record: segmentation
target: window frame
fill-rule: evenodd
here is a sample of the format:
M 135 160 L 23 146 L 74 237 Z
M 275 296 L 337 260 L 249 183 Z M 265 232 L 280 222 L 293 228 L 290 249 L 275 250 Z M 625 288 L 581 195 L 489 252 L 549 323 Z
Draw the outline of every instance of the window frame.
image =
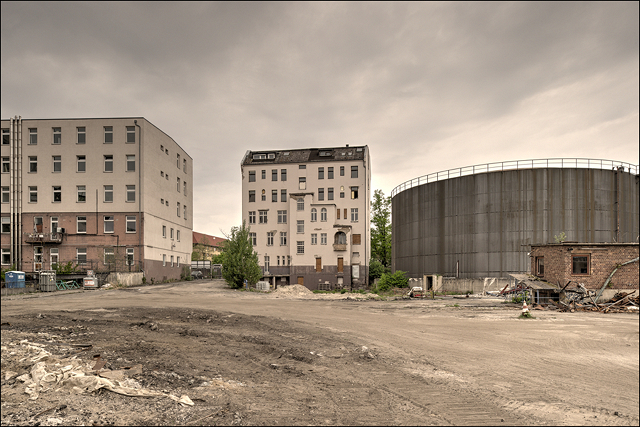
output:
M 327 222 L 327 209 L 323 207 L 320 211 L 320 221 L 323 222 Z
M 280 232 L 280 246 L 287 246 L 287 232 Z
M 312 233 L 311 236 L 311 245 L 317 245 L 317 241 L 318 241 L 317 237 L 317 233 Z
M 127 154 L 126 156 L 125 154 L 126 164 L 125 171 L 128 172 L 135 172 L 136 170 L 136 157 L 135 155 Z
M 256 182 L 256 171 L 254 170 L 250 171 L 248 171 L 248 182 Z
M 76 126 L 77 134 L 76 144 L 81 145 L 87 144 L 86 143 L 86 127 L 84 126 L 78 126 L 77 128 Z
M 103 234 L 114 234 L 115 232 L 115 216 L 113 215 L 103 215 Z M 111 231 L 107 230 L 107 225 L 110 224 Z
M 351 178 L 357 179 L 358 177 L 358 165 L 352 165 L 351 168 Z
M 256 224 L 256 211 L 249 211 L 248 219 L 249 219 L 248 223 L 251 224 Z
M 103 126 L 104 135 L 103 142 L 105 144 L 113 144 L 113 126 Z
M 103 185 L 103 203 L 113 203 L 114 199 L 114 186 L 112 185 Z M 107 195 L 109 194 L 110 196 L 110 200 L 107 200 Z
M 126 134 L 125 144 L 135 144 L 136 140 L 135 136 L 136 136 L 135 126 L 125 126 Z
M 2 186 L 0 189 L 1 196 L 0 199 L 0 203 L 10 203 L 10 186 Z
M 87 217 L 85 216 L 76 216 L 76 234 L 86 234 L 87 232 Z M 83 226 L 84 230 L 81 230 L 81 224 L 85 225 Z
M 52 192 L 53 196 L 52 201 L 54 203 L 62 203 L 62 190 L 61 185 L 54 185 L 56 186 L 52 186 Z
M 299 234 L 304 234 L 304 220 L 297 220 L 296 233 Z
M 29 196 L 29 202 L 27 203 L 37 203 L 38 201 L 38 193 L 37 186 L 28 186 Z
M 579 276 L 590 276 L 591 274 L 591 254 L 573 254 L 571 255 L 572 263 L 572 275 Z M 575 259 L 577 258 L 586 258 L 586 271 L 588 272 L 584 273 L 576 272 L 576 263 Z
M 311 222 L 316 222 L 317 220 L 317 210 L 315 207 L 311 209 Z
M 278 224 L 287 224 L 287 210 L 279 210 L 277 211 L 278 219 Z
M 77 190 L 77 194 L 76 203 L 86 203 L 86 185 L 78 185 L 76 186 Z
M 37 173 L 37 165 L 38 161 L 37 160 L 37 156 L 28 156 L 29 162 L 29 169 L 28 173 Z
M 135 203 L 136 199 L 136 186 L 134 185 L 126 185 L 126 196 L 125 201 L 128 203 Z
M 284 182 L 287 181 L 287 169 L 281 169 L 281 178 L 280 180 Z
M 86 155 L 76 155 L 76 172 L 79 173 L 85 173 L 86 171 Z M 80 170 L 80 165 L 82 165 L 83 170 Z
M 327 179 L 334 179 L 334 167 L 327 167 Z
M 114 155 L 103 155 L 103 172 L 106 173 L 113 173 L 114 169 L 113 159 Z M 108 170 L 108 169 L 108 164 L 110 168 L 110 170 Z
M 325 193 L 324 192 L 324 188 L 318 188 L 318 201 L 324 201 L 324 197 Z
M 536 256 L 535 259 L 535 268 L 536 276 L 540 277 L 544 277 L 544 256 Z
M 125 216 L 125 233 L 129 234 L 133 234 L 137 233 L 137 216 L 133 215 L 134 216 Z M 130 226 L 132 224 L 133 224 L 133 228 L 131 231 Z
M 53 155 L 52 158 L 53 165 L 52 170 L 53 173 L 61 173 L 62 165 L 62 156 L 60 155 Z M 55 169 L 57 168 L 58 170 Z
M 359 220 L 359 213 L 358 208 L 351 208 L 351 222 L 358 222 Z
M 8 156 L 4 157 L 1 157 L 0 161 L 2 166 L 1 174 L 2 173 L 10 173 L 11 168 L 10 165 L 10 157 Z
M 37 128 L 29 128 L 29 144 L 27 145 L 37 145 L 38 141 L 37 142 L 38 138 Z
M 61 137 L 62 133 L 61 131 L 61 127 L 53 127 L 52 130 L 53 137 L 52 141 L 52 145 L 61 145 Z
M 318 167 L 318 180 L 324 179 L 324 167 Z
M 304 250 L 304 241 L 297 241 L 297 245 L 296 254 L 302 255 L 305 253 Z

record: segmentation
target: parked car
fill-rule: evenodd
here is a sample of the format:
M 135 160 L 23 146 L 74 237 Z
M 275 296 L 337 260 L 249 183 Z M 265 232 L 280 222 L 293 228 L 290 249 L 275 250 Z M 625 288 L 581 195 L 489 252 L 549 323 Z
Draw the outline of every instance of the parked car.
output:
M 201 279 L 203 276 L 202 272 L 198 270 L 196 270 L 191 272 L 191 277 L 194 279 Z

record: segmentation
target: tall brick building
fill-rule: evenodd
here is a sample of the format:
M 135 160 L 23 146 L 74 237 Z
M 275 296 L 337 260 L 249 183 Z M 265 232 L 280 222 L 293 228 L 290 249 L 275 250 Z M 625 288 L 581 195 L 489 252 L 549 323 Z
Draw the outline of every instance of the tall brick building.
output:
M 16 117 L 1 121 L 2 132 L 1 155 L 1 268 L 14 268 L 31 274 L 50 269 L 56 264 L 72 262 L 80 271 L 91 269 L 99 271 L 144 271 L 147 280 L 180 279 L 181 267 L 190 263 L 192 246 L 193 160 L 172 138 L 143 117 L 111 118 L 24 119 Z
M 588 289 L 596 290 L 601 288 L 609 276 L 618 265 L 635 259 L 637 260 L 619 268 L 612 277 L 610 289 L 638 289 L 640 271 L 637 259 L 639 255 L 639 243 L 565 243 L 556 244 L 532 245 L 531 254 L 531 274 L 562 287 L 568 282 L 581 283 Z

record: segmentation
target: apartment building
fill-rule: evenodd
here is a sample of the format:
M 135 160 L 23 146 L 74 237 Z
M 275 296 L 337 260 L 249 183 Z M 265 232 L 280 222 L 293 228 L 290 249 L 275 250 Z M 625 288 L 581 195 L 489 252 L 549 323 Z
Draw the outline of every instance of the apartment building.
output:
M 366 286 L 368 281 L 368 263 L 370 256 L 370 200 L 371 166 L 368 146 L 314 149 L 248 151 L 241 162 L 242 182 L 242 217 L 251 230 L 251 237 L 263 271 L 263 278 L 278 286 L 293 283 L 301 284 L 312 290 L 318 289 L 355 288 Z
M 24 119 L 17 117 L 2 121 L 1 168 L 1 268 L 12 266 L 33 275 L 41 270 L 47 270 L 58 264 L 71 262 L 76 270 L 117 271 L 144 271 L 147 280 L 179 279 L 182 266 L 189 264 L 192 245 L 193 159 L 169 136 L 142 117 L 119 118 Z

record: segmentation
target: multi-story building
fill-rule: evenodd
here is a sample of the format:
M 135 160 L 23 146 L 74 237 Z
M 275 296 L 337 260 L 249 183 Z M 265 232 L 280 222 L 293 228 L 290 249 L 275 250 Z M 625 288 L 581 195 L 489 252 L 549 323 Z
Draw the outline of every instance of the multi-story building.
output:
M 275 285 L 298 283 L 310 289 L 351 288 L 366 286 L 368 278 L 368 263 L 370 256 L 370 196 L 371 166 L 368 146 L 349 147 L 312 149 L 248 151 L 242 161 L 242 219 L 250 227 L 251 236 L 263 273 L 263 279 Z
M 1 268 L 12 267 L 30 273 L 50 269 L 56 264 L 71 262 L 76 270 L 120 270 L 143 271 L 148 280 L 179 279 L 182 267 L 189 264 L 192 245 L 193 166 L 191 157 L 170 137 L 144 118 L 50 119 L 24 119 L 16 117 L 1 121 L 2 134 L 1 155 Z

